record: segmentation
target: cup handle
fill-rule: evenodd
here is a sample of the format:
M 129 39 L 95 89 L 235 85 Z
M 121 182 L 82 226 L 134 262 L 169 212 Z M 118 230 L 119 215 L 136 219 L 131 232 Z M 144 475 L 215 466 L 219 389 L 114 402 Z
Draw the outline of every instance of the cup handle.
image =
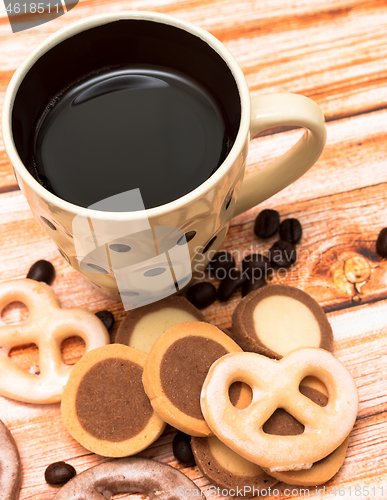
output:
M 265 200 L 292 183 L 302 175 L 317 161 L 323 150 L 326 140 L 326 131 L 324 123 L 324 117 L 320 108 L 315 102 L 305 96 L 287 93 L 282 93 L 251 97 L 252 106 L 250 130 L 252 138 L 263 130 L 277 126 L 301 126 L 307 129 L 302 137 L 290 150 L 250 177 L 243 181 L 233 217 L 238 215 Z

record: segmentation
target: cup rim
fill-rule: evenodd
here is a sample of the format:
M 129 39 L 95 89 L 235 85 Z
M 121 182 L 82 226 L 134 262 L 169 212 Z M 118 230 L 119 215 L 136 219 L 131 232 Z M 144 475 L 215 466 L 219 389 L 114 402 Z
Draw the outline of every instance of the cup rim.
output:
M 4 147 L 12 165 L 25 184 L 49 205 L 54 205 L 66 212 L 101 220 L 135 220 L 147 217 L 160 217 L 179 209 L 203 196 L 216 185 L 238 159 L 249 133 L 250 121 L 250 94 L 244 74 L 235 59 L 225 46 L 212 34 L 190 22 L 167 14 L 147 11 L 123 11 L 112 13 L 95 15 L 75 22 L 61 29 L 54 33 L 41 43 L 28 55 L 17 69 L 12 77 L 5 94 L 3 106 L 3 118 L 2 123 Z M 11 119 L 14 101 L 18 90 L 24 78 L 35 62 L 45 53 L 68 38 L 88 29 L 124 19 L 143 20 L 152 21 L 170 25 L 189 32 L 204 41 L 222 57 L 235 80 L 239 93 L 241 108 L 240 124 L 234 144 L 224 161 L 210 177 L 190 192 L 179 198 L 163 205 L 139 211 L 117 212 L 100 211 L 78 206 L 63 199 L 52 193 L 39 184 L 25 166 L 18 153 L 13 139 Z

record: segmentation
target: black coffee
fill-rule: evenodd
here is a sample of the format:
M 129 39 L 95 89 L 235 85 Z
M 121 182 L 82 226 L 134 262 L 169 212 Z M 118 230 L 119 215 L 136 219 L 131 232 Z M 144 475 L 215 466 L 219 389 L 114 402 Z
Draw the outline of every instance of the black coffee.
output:
M 124 69 L 111 69 L 92 76 L 72 86 L 54 100 L 43 115 L 37 128 L 34 145 L 34 161 L 38 176 L 45 186 L 59 197 L 84 208 L 108 197 L 139 187 L 146 209 L 170 202 L 188 193 L 208 179 L 227 156 L 229 142 L 223 114 L 216 101 L 205 88 L 190 78 L 172 70 L 153 66 L 137 66 Z

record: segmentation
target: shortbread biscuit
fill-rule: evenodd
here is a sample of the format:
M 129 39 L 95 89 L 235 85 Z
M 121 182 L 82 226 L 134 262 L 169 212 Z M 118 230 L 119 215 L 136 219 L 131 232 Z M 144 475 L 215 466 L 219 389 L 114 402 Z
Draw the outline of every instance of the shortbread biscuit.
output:
M 208 323 L 200 322 L 189 322 L 176 325 L 165 332 L 154 344 L 147 358 L 144 370 L 143 379 L 144 387 L 154 409 L 162 419 L 179 430 L 193 436 L 207 436 L 212 434 L 203 417 L 200 407 L 200 394 L 203 382 L 212 363 L 222 356 L 230 352 L 241 352 L 241 348 L 231 339 L 218 328 Z M 251 401 L 251 394 L 249 388 L 236 385 L 231 389 L 232 401 L 242 406 L 246 401 L 245 406 Z
M 348 449 L 349 437 L 347 437 L 341 445 L 334 451 L 326 457 L 319 461 L 313 464 L 311 468 L 306 470 L 292 471 L 271 471 L 268 469 L 263 469 L 274 478 L 280 481 L 291 485 L 310 486 L 316 486 L 324 484 L 332 478 L 340 469 L 344 462 L 347 450 Z
M 2 421 L 0 419 L 0 486 L 1 498 L 5 500 L 18 500 L 22 481 L 22 471 L 20 458 L 15 441 L 11 433 Z
M 113 344 L 90 351 L 75 367 L 64 390 L 61 408 L 63 420 L 68 431 L 75 439 L 87 449 L 102 456 L 115 457 L 130 456 L 144 449 L 156 440 L 164 430 L 165 422 L 154 412 L 142 385 L 142 374 L 147 354 L 134 348 L 117 344 Z
M 153 344 L 161 334 L 173 326 L 180 323 L 192 321 L 205 321 L 204 315 L 185 298 L 180 296 L 170 296 L 161 300 L 139 308 L 129 311 L 120 325 L 115 338 L 115 342 L 137 348 L 145 352 L 149 352 Z
M 267 285 L 249 294 L 241 300 L 234 311 L 232 318 L 232 330 L 235 341 L 246 351 L 259 353 L 274 359 L 280 359 L 294 349 L 301 347 L 316 347 L 331 351 L 333 347 L 333 336 L 330 324 L 325 314 L 319 305 L 311 296 L 299 289 L 284 285 Z
M 199 488 L 186 476 L 178 470 L 167 464 L 144 458 L 134 457 L 113 460 L 94 466 L 79 474 L 62 487 L 53 500 L 61 500 L 110 499 L 114 495 L 121 493 L 137 493 L 152 500 L 190 500 L 194 497 L 202 500 L 206 500 Z
M 352 377 L 345 367 L 327 351 L 316 348 L 299 348 L 286 355 L 280 362 L 255 353 L 230 353 L 214 362 L 209 371 L 203 386 L 201 397 L 201 409 L 208 425 L 219 439 L 236 452 L 248 460 L 274 471 L 309 469 L 316 462 L 324 458 L 341 445 L 353 427 L 358 412 L 358 398 L 357 389 Z M 295 436 L 281 436 L 269 434 L 263 431 L 263 425 L 277 408 L 283 408 L 301 423 L 304 427 L 303 433 Z M 329 400 L 325 407 L 320 407 L 302 394 L 299 389 L 300 382 L 311 375 L 321 380 L 328 390 Z M 252 402 L 247 408 L 240 410 L 230 403 L 227 391 L 231 383 L 239 380 L 249 385 L 253 392 Z
M 215 435 L 207 437 L 191 437 L 191 445 L 196 463 L 203 475 L 216 486 L 223 489 L 227 489 L 229 496 L 252 496 L 253 490 L 256 497 L 260 490 L 271 488 L 276 485 L 279 481 L 266 473 L 261 467 L 247 460 L 232 450 L 218 439 Z

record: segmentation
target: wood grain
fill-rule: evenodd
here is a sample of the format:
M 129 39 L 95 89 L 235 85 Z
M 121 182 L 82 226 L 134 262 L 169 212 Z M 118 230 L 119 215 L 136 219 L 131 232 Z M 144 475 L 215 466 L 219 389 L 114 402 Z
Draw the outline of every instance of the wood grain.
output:
M 242 67 L 252 94 L 291 91 L 312 97 L 322 108 L 327 120 L 328 141 L 324 153 L 314 167 L 299 180 L 267 201 L 234 219 L 222 248 L 233 252 L 238 263 L 249 252 L 267 252 L 276 238 L 258 240 L 253 233 L 254 219 L 262 208 L 276 208 L 282 217 L 297 217 L 303 225 L 303 238 L 298 246 L 299 258 L 293 269 L 276 271 L 273 282 L 298 286 L 311 294 L 325 309 L 334 332 L 335 354 L 349 369 L 357 384 L 360 400 L 359 416 L 351 435 L 346 461 L 340 471 L 325 487 L 326 498 L 362 499 L 387 498 L 387 454 L 385 440 L 387 429 L 387 263 L 376 255 L 375 242 L 380 229 L 387 225 L 387 153 L 385 145 L 387 134 L 387 7 L 385 0 L 270 0 L 263 2 L 251 0 L 109 0 L 82 0 L 69 14 L 31 30 L 10 35 L 6 18 L 0 18 L 0 109 L 10 77 L 27 54 L 48 36 L 72 22 L 94 14 L 131 9 L 152 10 L 172 14 L 195 23 L 211 32 L 225 44 Z M 34 219 L 15 181 L 11 166 L 5 154 L 0 131 L 0 281 L 24 277 L 32 263 L 43 258 L 51 261 L 58 272 L 53 288 L 64 307 L 86 307 L 93 312 L 107 308 L 114 313 L 116 320 L 113 336 L 124 314 L 122 305 L 104 296 L 83 277 L 72 270 Z M 105 459 L 87 451 L 70 437 L 61 421 L 59 405 L 31 405 L 0 398 L 0 417 L 10 428 L 18 444 L 23 464 L 23 483 L 20 500 L 53 500 L 56 490 L 44 482 L 44 469 L 55 460 L 67 460 L 80 472 Z M 246 175 L 250 175 L 287 150 L 302 133 L 298 130 L 282 131 L 276 130 L 251 142 Z M 203 312 L 207 320 L 221 327 L 228 327 L 241 292 L 237 292 L 225 305 L 217 301 Z M 172 454 L 171 442 L 175 432 L 169 425 L 161 438 L 141 454 L 181 467 Z M 25 371 L 38 364 L 37 349 L 30 347 L 13 349 L 12 358 Z M 70 364 L 82 356 L 83 346 L 79 339 L 71 339 L 63 344 L 63 356 Z M 211 485 L 195 467 L 182 469 L 207 495 Z M 27 313 L 14 303 L 3 312 L 3 320 L 22 321 Z M 283 485 L 278 495 L 266 498 L 306 498 L 299 490 L 287 494 Z M 309 497 L 323 497 L 311 488 Z

